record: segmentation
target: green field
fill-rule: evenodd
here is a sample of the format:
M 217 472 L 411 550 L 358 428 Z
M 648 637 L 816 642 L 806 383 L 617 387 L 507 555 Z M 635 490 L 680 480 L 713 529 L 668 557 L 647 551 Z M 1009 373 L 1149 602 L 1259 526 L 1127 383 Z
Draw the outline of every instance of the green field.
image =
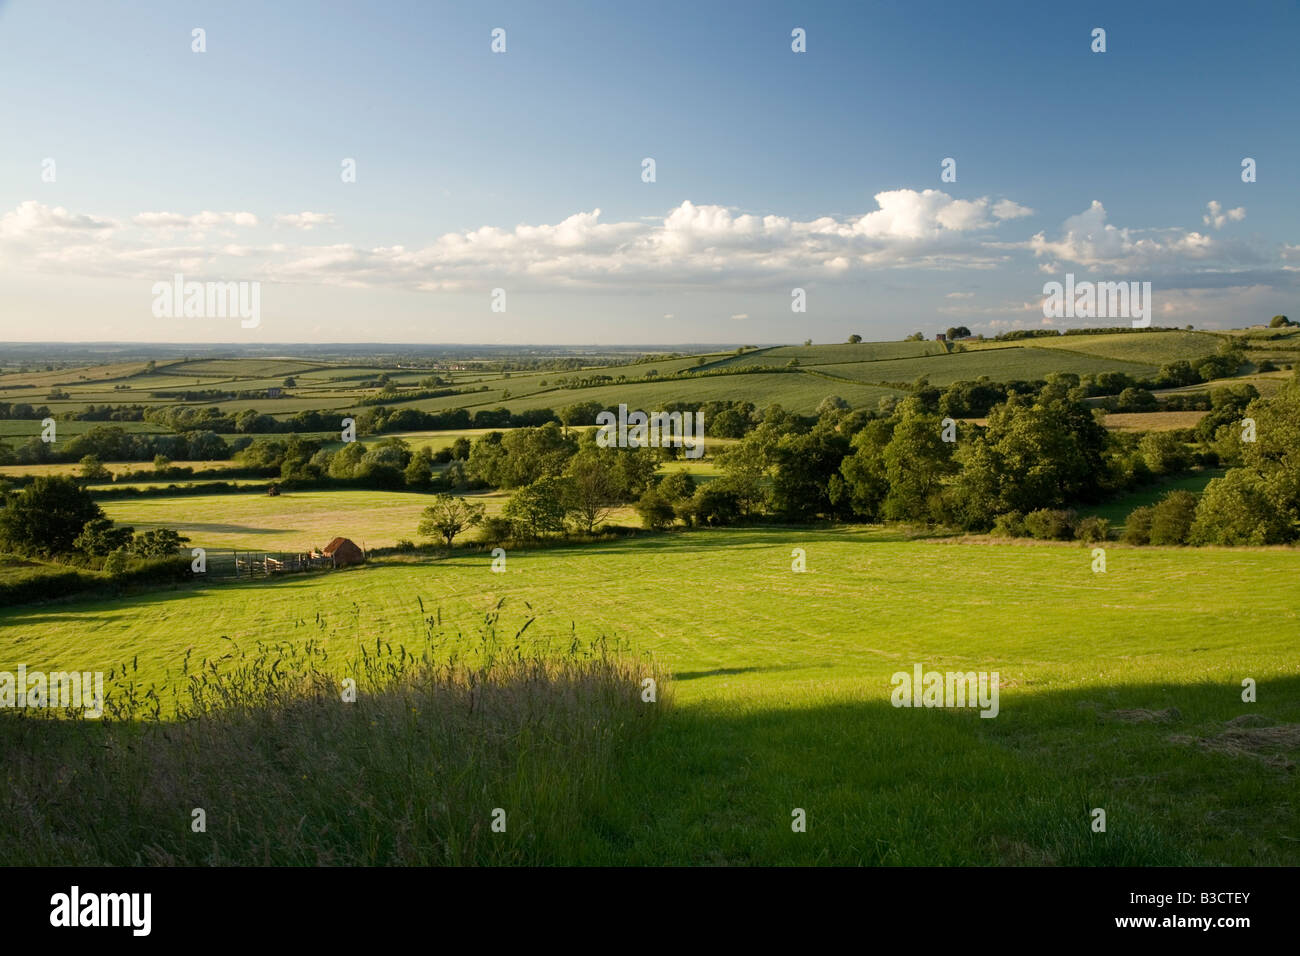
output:
M 56 412 L 56 448 L 57 443 L 85 432 L 99 425 L 117 426 L 127 433 L 138 434 L 165 434 L 171 431 L 155 424 L 147 422 L 100 422 L 65 419 L 58 418 Z M 7 440 L 11 443 L 41 436 L 43 429 L 41 420 L 0 419 L 0 441 Z
M 151 593 L 123 601 L 0 610 L 0 660 L 45 668 L 105 669 L 138 655 L 137 682 L 161 681 L 190 647 L 197 658 L 221 654 L 227 642 L 321 637 L 342 656 L 361 643 L 417 641 L 425 611 L 468 625 L 502 597 L 513 622 L 537 614 L 533 633 L 567 643 L 571 621 L 580 635 L 621 635 L 674 671 L 672 708 L 647 742 L 621 755 L 596 803 L 574 807 L 561 828 L 531 829 L 535 858 L 553 863 L 1171 864 L 1297 864 L 1300 809 L 1295 727 L 1300 720 L 1299 594 L 1291 586 L 1300 556 L 1291 549 L 1109 549 L 1108 573 L 1092 574 L 1088 549 L 1067 545 L 960 544 L 909 540 L 882 531 L 760 528 L 641 537 L 598 545 L 510 553 L 505 574 L 492 574 L 487 554 L 465 553 L 444 561 L 380 565 L 309 577 Z M 981 720 L 974 711 L 891 708 L 891 675 L 920 663 L 927 669 L 999 672 L 999 717 Z M 1242 704 L 1239 685 L 1246 676 L 1259 682 L 1259 703 Z M 1090 809 L 1107 811 L 1108 832 L 1090 833 Z M 791 833 L 792 808 L 807 811 L 808 833 Z M 791 572 L 791 550 L 807 551 L 807 573 Z M 1271 724 L 1256 734 L 1241 728 L 1241 717 Z M 515 820 L 543 812 L 522 805 Z
M 895 341 L 891 342 L 865 342 L 853 344 L 826 344 L 807 346 L 780 346 L 749 352 L 717 362 L 716 367 L 784 366 L 792 359 L 797 359 L 800 365 L 817 365 L 837 363 L 862 362 L 909 358 L 947 354 L 945 344 L 934 341 L 913 342 Z
M 1033 347 L 1064 349 L 1110 359 L 1144 363 L 1157 366 L 1180 360 L 1189 361 L 1214 354 L 1223 340 L 1221 336 L 1210 333 L 1187 331 L 1157 331 L 1153 332 L 1084 335 L 1067 335 L 1034 339 Z
M 100 503 L 108 518 L 141 531 L 161 527 L 173 528 L 190 538 L 192 547 L 247 550 L 296 551 L 322 547 L 336 536 L 349 537 L 368 548 L 390 547 L 400 539 L 416 540 L 421 511 L 430 503 L 430 496 L 411 492 L 367 490 L 333 490 L 325 491 L 288 491 L 274 497 L 261 493 L 129 498 L 104 500 Z M 487 493 L 468 496 L 487 505 L 489 513 L 498 513 L 509 496 L 505 493 Z
M 921 358 L 860 363 L 819 365 L 817 371 L 867 382 L 911 382 L 922 376 L 927 377 L 932 385 L 943 386 L 959 380 L 975 380 L 984 375 L 996 381 L 1024 380 L 1029 381 L 1044 379 L 1053 372 L 1071 372 L 1082 375 L 1110 371 L 1123 371 L 1136 377 L 1150 376 L 1158 370 L 1153 366 L 1083 354 L 1063 349 L 1046 350 L 1033 347 L 1013 347 L 996 349 L 985 349 Z
M 1204 469 L 1195 473 L 1165 480 L 1103 504 L 1082 508 L 1081 513 L 1108 519 L 1113 532 L 1122 533 L 1128 517 L 1136 508 L 1154 505 L 1171 491 L 1182 490 L 1201 493 L 1209 482 L 1224 475 L 1225 469 Z

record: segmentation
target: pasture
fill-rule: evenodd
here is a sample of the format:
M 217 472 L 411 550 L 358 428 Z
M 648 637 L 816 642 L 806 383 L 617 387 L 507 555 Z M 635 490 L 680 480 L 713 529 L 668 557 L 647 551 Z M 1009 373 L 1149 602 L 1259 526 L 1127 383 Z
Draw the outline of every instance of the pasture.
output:
M 1076 545 L 930 542 L 870 528 L 797 529 L 765 528 L 645 536 L 590 546 L 511 552 L 505 573 L 492 573 L 490 555 L 466 551 L 446 560 L 395 562 L 313 576 L 148 593 L 116 602 L 85 602 L 0 610 L 0 661 L 47 669 L 105 669 L 138 658 L 131 679 L 145 685 L 176 677 L 182 655 L 217 658 L 230 642 L 320 639 L 341 659 L 376 641 L 415 644 L 430 613 L 467 630 L 500 600 L 512 627 L 535 615 L 534 639 L 567 645 L 571 637 L 620 636 L 671 671 L 673 705 L 648 739 L 620 753 L 606 783 L 555 823 L 545 805 L 512 805 L 512 846 L 532 859 L 554 863 L 1172 864 L 1297 864 L 1300 809 L 1295 727 L 1300 718 L 1299 596 L 1291 586 L 1300 556 L 1288 549 L 1134 549 L 1110 546 L 1108 573 L 1093 574 L 1088 550 Z M 982 720 L 974 710 L 891 708 L 891 675 L 919 663 L 927 669 L 999 672 L 999 716 Z M 224 853 L 237 856 L 251 836 L 225 833 Z M 1090 832 L 1090 808 L 1107 810 L 1107 833 Z M 1258 704 L 1240 700 L 1244 677 L 1258 681 Z M 807 811 L 807 833 L 791 833 L 792 808 Z M 791 550 L 807 552 L 807 572 L 791 571 Z M 477 815 L 477 804 L 446 811 Z
M 400 539 L 416 540 L 421 511 L 431 503 L 430 495 L 410 492 L 369 490 L 298 491 L 286 491 L 274 497 L 261 493 L 149 497 L 102 500 L 101 505 L 109 519 L 140 531 L 163 527 L 172 528 L 191 539 L 191 546 L 215 549 L 298 551 L 321 547 L 337 536 L 349 537 L 368 548 L 391 547 Z M 504 492 L 466 495 L 472 500 L 485 504 L 490 515 L 500 512 L 509 496 Z
M 1120 370 L 1138 378 L 1155 374 L 1156 367 L 1139 363 L 1099 357 L 1064 349 L 1049 350 L 1018 346 L 998 349 L 980 349 L 943 355 L 859 363 L 818 365 L 816 371 L 864 382 L 911 382 L 923 376 L 936 386 L 945 386 L 959 380 L 975 380 L 984 375 L 995 381 L 1032 380 L 1043 379 L 1055 372 L 1071 372 L 1081 375 Z
M 1149 331 L 1138 333 L 1114 333 L 1108 334 L 1048 336 L 1031 340 L 1034 347 L 1063 349 L 1109 359 L 1143 363 L 1158 366 L 1181 360 L 1189 361 L 1214 354 L 1224 338 L 1213 333 L 1189 331 Z

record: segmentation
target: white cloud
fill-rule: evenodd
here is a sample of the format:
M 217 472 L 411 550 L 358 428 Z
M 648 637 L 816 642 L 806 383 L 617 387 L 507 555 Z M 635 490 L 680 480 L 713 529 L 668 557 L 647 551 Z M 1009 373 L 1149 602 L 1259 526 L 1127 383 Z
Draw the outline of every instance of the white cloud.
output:
M 513 288 L 633 290 L 681 288 L 788 289 L 813 279 L 848 280 L 865 272 L 888 269 L 998 270 L 1031 252 L 1038 268 L 1056 273 L 1075 264 L 1184 271 L 1217 284 L 1242 281 L 1236 269 L 1269 264 L 1286 276 L 1300 257 L 1300 245 L 1275 250 L 1188 230 L 1119 228 L 1110 224 L 1100 201 L 1063 223 L 1058 239 L 997 237 L 1032 210 L 1009 199 L 958 199 L 940 191 L 900 189 L 877 193 L 874 209 L 861 214 L 800 220 L 685 201 L 658 218 L 603 222 L 600 208 L 575 213 L 553 224 L 482 227 L 444 234 L 420 245 L 362 245 L 341 241 L 312 244 L 305 234 L 335 223 L 332 213 L 303 212 L 274 215 L 275 241 L 260 242 L 231 227 L 253 227 L 264 221 L 252 212 L 142 212 L 122 223 L 29 201 L 0 216 L 0 266 L 72 274 L 152 279 L 176 271 L 278 282 L 361 288 L 387 287 L 429 291 L 476 291 L 509 281 Z M 948 293 L 949 308 L 959 308 L 974 292 Z M 1269 281 L 1260 273 L 1250 281 Z
M 335 224 L 334 214 L 305 211 L 300 213 L 282 214 L 276 215 L 274 219 L 276 225 L 308 231 L 318 226 L 331 225 Z
M 1034 215 L 1034 210 L 1028 207 L 1022 206 L 1008 199 L 1001 199 L 992 206 L 992 214 L 996 219 L 1005 220 L 1019 218 Z
M 868 237 L 918 240 L 937 237 L 948 232 L 963 232 L 990 227 L 1000 221 L 1032 214 L 1031 210 L 1005 198 L 992 205 L 987 197 L 971 200 L 956 199 L 939 190 L 929 189 L 919 192 L 908 189 L 879 192 L 874 197 L 880 208 L 861 217 L 854 225 L 854 232 Z
M 745 320 L 749 318 L 749 315 L 746 313 L 741 313 L 737 314 L 732 314 L 730 317 L 731 320 Z
M 29 200 L 22 203 L 12 211 L 0 218 L 0 238 L 14 240 L 82 232 L 89 233 L 112 230 L 118 226 L 113 221 L 82 214 L 75 214 L 62 207 L 50 207 L 38 202 Z
M 142 212 L 132 217 L 132 223 L 143 228 L 162 229 L 202 229 L 220 226 L 231 226 L 252 227 L 258 225 L 258 216 L 249 212 L 225 212 L 203 211 L 193 215 L 187 215 L 169 212 Z
M 1031 238 L 1028 245 L 1037 257 L 1048 257 L 1059 262 L 1130 270 L 1203 265 L 1216 260 L 1237 262 L 1260 261 L 1260 254 L 1243 243 L 1215 239 L 1199 232 L 1165 228 L 1157 229 L 1120 228 L 1108 223 L 1106 210 L 1100 201 L 1093 200 L 1088 209 L 1063 221 L 1061 238 L 1049 241 L 1041 231 Z
M 1228 221 L 1239 221 L 1244 220 L 1246 213 L 1244 207 L 1239 207 L 1222 212 L 1221 204 L 1217 201 L 1210 201 L 1207 205 L 1207 213 L 1202 217 L 1203 223 L 1215 229 L 1219 229 Z

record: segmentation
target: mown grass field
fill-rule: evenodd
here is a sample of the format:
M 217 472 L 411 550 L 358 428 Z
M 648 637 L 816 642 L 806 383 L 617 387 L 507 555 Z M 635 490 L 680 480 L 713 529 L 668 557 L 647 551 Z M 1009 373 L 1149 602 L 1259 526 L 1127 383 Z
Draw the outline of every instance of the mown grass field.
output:
M 1164 412 L 1151 412 L 1131 413 L 1111 412 L 1106 414 L 1104 422 L 1107 428 L 1117 431 L 1130 432 L 1153 432 L 1195 428 L 1202 418 L 1208 413 L 1204 411 L 1168 411 Z
M 1293 373 L 1286 371 L 1244 374 L 1228 379 L 1220 379 L 1174 389 L 1157 390 L 1154 394 L 1162 398 L 1173 395 L 1186 394 L 1204 394 L 1223 387 L 1247 384 L 1254 386 L 1262 396 L 1269 396 L 1280 390 L 1293 378 Z
M 63 441 L 87 431 L 98 425 L 120 426 L 125 432 L 135 434 L 158 434 L 169 433 L 169 430 L 148 422 L 98 422 L 67 419 L 59 419 L 56 414 L 56 441 Z M 35 437 L 40 437 L 43 430 L 42 422 L 38 419 L 0 419 L 0 440 L 6 440 L 11 444 Z M 49 404 L 45 402 L 35 402 L 36 405 Z
M 1225 468 L 1207 468 L 1190 474 L 1164 480 L 1106 503 L 1080 509 L 1081 513 L 1104 518 L 1110 521 L 1112 530 L 1122 534 L 1129 515 L 1137 508 L 1155 504 L 1171 491 L 1182 490 L 1201 493 L 1211 480 L 1225 475 Z
M 859 363 L 818 365 L 816 371 L 868 382 L 892 382 L 909 383 L 924 375 L 932 385 L 944 386 L 960 380 L 974 380 L 985 375 L 996 381 L 1031 380 L 1043 379 L 1055 372 L 1071 372 L 1082 375 L 1110 371 L 1122 371 L 1137 377 L 1144 377 L 1155 373 L 1156 367 L 1144 364 L 1099 357 L 1064 349 L 1045 350 L 1032 347 L 972 350 L 943 355 Z
M 332 490 L 324 491 L 287 491 L 274 497 L 261 493 L 129 498 L 104 500 L 100 503 L 107 516 L 119 524 L 133 527 L 138 531 L 162 527 L 172 528 L 191 539 L 191 546 L 218 549 L 293 551 L 322 547 L 336 536 L 349 537 L 368 548 L 389 547 L 401 539 L 418 540 L 416 532 L 422 510 L 430 504 L 431 496 L 419 493 L 371 490 Z M 506 492 L 469 494 L 467 498 L 485 504 L 489 514 L 499 513 L 510 496 Z
M 504 597 L 507 620 L 538 617 L 530 633 L 567 644 L 571 634 L 622 636 L 672 671 L 674 705 L 645 742 L 620 754 L 605 783 L 557 823 L 551 807 L 512 805 L 512 837 L 531 860 L 554 863 L 1300 864 L 1300 789 L 1294 769 L 1300 713 L 1300 594 L 1292 586 L 1300 556 L 1294 549 L 1108 549 L 1108 573 L 1093 574 L 1089 550 L 1073 545 L 966 544 L 906 539 L 880 530 L 754 528 L 640 537 L 598 545 L 511 552 L 505 573 L 492 573 L 488 554 L 466 552 L 447 560 L 378 565 L 310 577 L 156 592 L 117 602 L 83 602 L 0 610 L 0 667 L 104 669 L 139 656 L 133 679 L 146 684 L 177 673 L 183 653 L 215 657 L 236 641 L 322 639 L 340 658 L 373 641 L 415 641 L 432 611 L 468 626 Z M 890 707 L 891 675 L 919 663 L 934 670 L 998 671 L 1001 714 Z M 1107 810 L 1107 833 L 1090 832 L 1090 810 Z M 1241 680 L 1258 681 L 1258 703 L 1241 702 Z M 807 573 L 791 571 L 791 549 L 806 549 Z M 791 832 L 792 809 L 807 811 L 807 833 Z M 1244 717 L 1272 724 L 1256 731 L 1239 727 Z M 447 812 L 487 813 L 477 804 Z
M 748 352 L 716 362 L 717 367 L 783 366 L 792 359 L 798 359 L 800 366 L 910 358 L 947 354 L 943 343 L 932 341 L 915 342 L 895 341 L 891 342 L 865 342 L 853 344 L 823 344 L 808 346 L 780 346 Z
M 1065 349 L 1104 358 L 1142 363 L 1159 366 L 1180 360 L 1192 360 L 1214 354 L 1223 340 L 1221 336 L 1210 333 L 1190 331 L 1156 331 L 1152 332 L 1085 335 L 1067 335 L 1034 339 L 1034 347 Z

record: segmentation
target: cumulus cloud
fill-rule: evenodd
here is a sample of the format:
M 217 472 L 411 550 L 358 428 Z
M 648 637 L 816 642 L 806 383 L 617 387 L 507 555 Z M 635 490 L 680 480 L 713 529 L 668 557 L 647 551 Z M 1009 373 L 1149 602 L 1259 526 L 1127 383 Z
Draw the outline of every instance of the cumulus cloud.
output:
M 0 238 L 15 240 L 73 233 L 91 233 L 112 230 L 118 225 L 112 221 L 82 214 L 75 214 L 62 207 L 50 207 L 38 202 L 29 200 L 22 203 L 12 211 L 0 218 Z
M 879 192 L 874 197 L 880 208 L 861 217 L 854 225 L 854 232 L 865 236 L 910 239 L 936 238 L 946 232 L 961 232 L 988 228 L 997 222 L 1032 214 L 1032 210 L 1006 199 L 993 203 L 986 197 L 973 200 L 956 199 L 939 190 L 929 189 L 919 192 L 907 189 Z
M 1001 199 L 992 206 L 992 215 L 999 220 L 1014 219 L 1034 215 L 1034 210 L 1016 203 L 1008 199 Z
M 1221 204 L 1217 201 L 1210 201 L 1207 205 L 1207 213 L 1202 217 L 1203 223 L 1215 229 L 1219 229 L 1228 221 L 1243 221 L 1246 215 L 1244 207 L 1239 207 L 1222 212 Z
M 274 216 L 274 221 L 276 225 L 308 231 L 318 226 L 331 225 L 335 224 L 334 214 L 305 211 L 300 213 L 282 214 Z
M 152 278 L 179 271 L 293 283 L 364 288 L 387 287 L 439 292 L 477 290 L 509 281 L 515 288 L 637 290 L 680 288 L 776 289 L 813 280 L 844 281 L 866 272 L 885 269 L 994 270 L 1031 255 L 1040 269 L 1059 270 L 1077 264 L 1128 267 L 1159 265 L 1169 271 L 1231 277 L 1245 268 L 1271 267 L 1277 274 L 1294 275 L 1293 255 L 1188 230 L 1120 228 L 1109 223 L 1101 201 L 1063 222 L 1058 238 L 1002 236 L 1033 210 L 1008 198 L 959 199 L 936 189 L 877 192 L 873 208 L 860 213 L 802 220 L 685 201 L 658 217 L 606 222 L 600 208 L 577 212 L 554 223 L 487 226 L 446 233 L 414 246 L 310 241 L 310 232 L 335 224 L 333 214 L 307 211 L 270 216 L 276 241 L 259 241 L 262 218 L 251 212 L 141 212 L 124 223 L 28 201 L 0 217 L 0 265 L 91 275 Z M 946 296 L 954 308 L 975 294 L 959 291 Z
M 1061 238 L 1050 241 L 1042 231 L 1031 238 L 1029 245 L 1035 256 L 1056 262 L 1109 267 L 1130 270 L 1204 265 L 1217 261 L 1238 263 L 1262 261 L 1262 254 L 1245 243 L 1217 240 L 1203 233 L 1172 228 L 1148 229 L 1120 228 L 1108 222 L 1106 210 L 1100 201 L 1093 200 L 1088 209 L 1063 221 Z
M 253 227 L 258 225 L 258 216 L 249 212 L 225 212 L 203 211 L 196 214 L 190 215 L 168 212 L 143 212 L 132 217 L 132 223 L 143 228 L 162 229 L 202 229 L 223 226 Z

